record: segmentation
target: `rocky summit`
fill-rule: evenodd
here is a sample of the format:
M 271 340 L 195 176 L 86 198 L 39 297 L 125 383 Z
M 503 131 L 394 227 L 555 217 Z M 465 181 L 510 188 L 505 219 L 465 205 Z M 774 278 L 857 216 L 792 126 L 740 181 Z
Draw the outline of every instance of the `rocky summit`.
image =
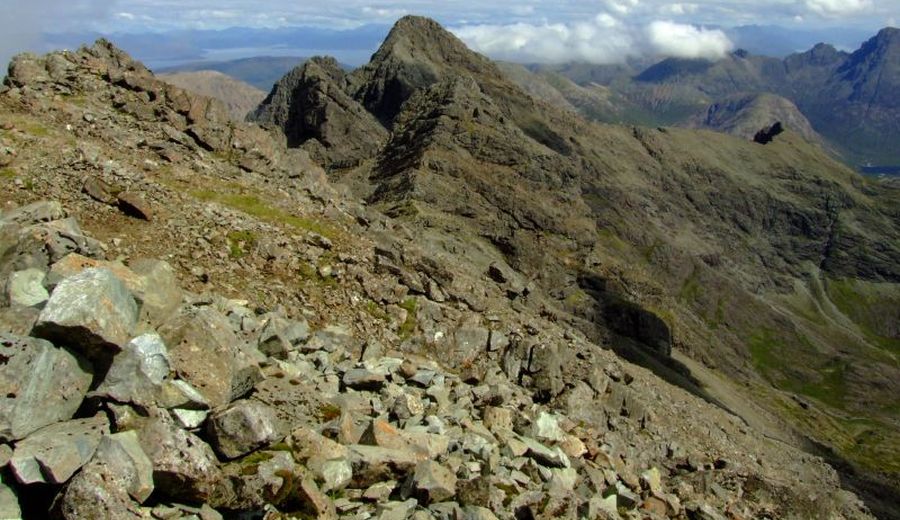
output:
M 251 117 L 262 125 L 232 121 L 221 103 L 164 82 L 105 40 L 73 52 L 16 56 L 0 94 L 0 288 L 0 381 L 5 389 L 0 398 L 0 518 L 279 518 L 431 519 L 555 518 L 628 519 L 873 518 L 872 510 L 889 512 L 896 469 L 896 374 L 898 219 L 895 188 L 868 183 L 786 130 L 764 145 L 705 131 L 600 126 L 533 99 L 430 19 L 401 19 L 370 64 L 346 74 L 330 59 L 314 58 L 283 78 Z

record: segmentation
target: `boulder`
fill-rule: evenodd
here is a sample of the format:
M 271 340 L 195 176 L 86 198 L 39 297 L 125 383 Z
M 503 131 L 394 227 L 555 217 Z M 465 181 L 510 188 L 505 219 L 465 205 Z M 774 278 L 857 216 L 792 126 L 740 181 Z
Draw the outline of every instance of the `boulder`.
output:
M 184 310 L 164 324 L 159 331 L 169 349 L 172 366 L 179 377 L 189 383 L 201 394 L 212 408 L 222 407 L 249 391 L 257 381 L 263 379 L 257 363 L 239 349 L 239 341 L 232 330 L 229 320 L 219 312 L 209 307 L 203 307 L 198 309 L 190 308 Z
M 53 341 L 57 341 L 81 352 L 90 358 L 107 362 L 128 342 L 135 327 L 138 314 L 137 304 L 123 283 L 107 269 L 91 268 L 63 281 L 53 291 L 34 328 L 34 335 Z
M 123 192 L 116 195 L 116 201 L 120 210 L 125 214 L 132 217 L 148 221 L 153 220 L 153 212 L 150 205 L 140 194 L 132 192 Z
M 137 432 L 127 431 L 102 438 L 92 459 L 69 483 L 56 501 L 54 509 L 65 519 L 95 518 L 142 518 L 137 505 L 146 501 L 154 489 L 152 463 L 140 447 Z
M 129 267 L 140 278 L 140 287 L 131 290 L 141 305 L 140 314 L 141 320 L 146 321 L 155 326 L 160 325 L 180 307 L 183 295 L 174 268 L 165 261 L 153 259 L 139 259 L 128 263 Z
M 63 348 L 57 348 L 45 340 L 0 334 L 0 355 L 5 361 L 0 367 L 0 440 L 6 442 L 19 439 L 45 426 L 70 419 L 78 409 L 92 381 L 89 364 Z
M 376 446 L 356 445 L 348 446 L 350 453 L 349 459 L 353 467 L 353 480 L 350 487 L 359 488 L 366 488 L 376 483 L 389 480 L 394 480 L 404 477 L 415 467 L 419 460 L 415 453 L 409 450 L 386 448 Z
M 275 414 L 269 407 L 257 401 L 249 400 L 241 400 L 232 404 L 227 408 L 212 414 L 207 422 L 207 433 L 217 451 L 224 457 L 228 459 L 236 458 L 268 444 L 275 442 L 281 438 Z
M 166 346 L 158 334 L 150 333 L 139 336 L 128 342 L 114 358 L 108 372 L 97 390 L 91 393 L 122 403 L 129 403 L 145 406 L 157 404 L 162 390 L 162 386 L 170 371 L 170 362 Z
M 9 305 L 14 306 L 36 307 L 41 305 L 49 299 L 49 293 L 43 285 L 45 274 L 43 271 L 37 268 L 31 268 L 20 271 L 17 271 L 11 274 L 7 282 L 6 289 L 6 294 Z
M 167 417 L 157 417 L 148 421 L 138 433 L 141 443 L 153 466 L 153 480 L 157 490 L 173 498 L 190 502 L 205 502 L 212 496 L 222 476 L 212 449 L 197 436 L 177 427 Z
M 17 443 L 9 464 L 18 482 L 25 484 L 43 483 L 62 484 L 91 459 L 102 437 L 110 432 L 106 416 L 99 415 L 91 418 L 74 420 L 53 424 L 36 431 L 23 440 Z
M 11 478 L 4 473 L 0 475 L 0 518 L 7 519 L 18 519 L 22 517 L 22 513 L 18 498 L 17 493 Z
M 150 259 L 139 259 L 130 263 L 128 267 L 118 262 L 110 262 L 92 259 L 76 253 L 71 253 L 53 264 L 46 281 L 51 288 L 64 279 L 72 276 L 92 267 L 109 269 L 118 278 L 122 281 L 140 306 L 139 319 L 155 326 L 160 325 L 180 307 L 182 299 L 182 292 L 178 284 L 174 269 L 165 261 Z

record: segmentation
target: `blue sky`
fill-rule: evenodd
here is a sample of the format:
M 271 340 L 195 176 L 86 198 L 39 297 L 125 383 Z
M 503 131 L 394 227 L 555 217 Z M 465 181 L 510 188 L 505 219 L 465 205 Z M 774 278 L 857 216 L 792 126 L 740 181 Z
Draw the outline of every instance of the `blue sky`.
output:
M 578 59 L 596 62 L 612 62 L 642 54 L 715 57 L 731 49 L 735 44 L 718 28 L 763 23 L 797 29 L 838 28 L 874 31 L 886 25 L 896 25 L 900 12 L 900 0 L 752 0 L 694 0 L 682 2 L 663 2 L 655 0 L 567 0 L 545 1 L 522 0 L 501 5 L 481 0 L 401 1 L 342 0 L 337 2 L 298 0 L 0 0 L 5 4 L 0 22 L 0 60 L 27 48 L 42 50 L 43 34 L 61 32 L 139 33 L 191 29 L 220 29 L 234 26 L 264 28 L 306 26 L 334 29 L 353 29 L 369 24 L 388 25 L 404 14 L 423 14 L 440 20 L 475 49 L 497 58 L 537 61 L 562 61 Z

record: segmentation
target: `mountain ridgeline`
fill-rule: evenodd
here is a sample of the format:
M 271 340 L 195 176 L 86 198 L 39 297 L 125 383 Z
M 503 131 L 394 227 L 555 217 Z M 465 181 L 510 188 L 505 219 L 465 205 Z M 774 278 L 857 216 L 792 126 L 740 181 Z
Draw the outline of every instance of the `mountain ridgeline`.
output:
M 282 78 L 249 119 L 283 131 L 289 144 L 307 151 L 326 167 L 329 177 L 386 214 L 405 223 L 423 246 L 465 257 L 471 268 L 485 272 L 496 262 L 509 265 L 528 286 L 543 316 L 584 333 L 594 341 L 737 414 L 759 431 L 798 445 L 819 447 L 845 469 L 846 481 L 884 515 L 896 514 L 896 490 L 900 488 L 900 416 L 895 402 L 900 382 L 900 194 L 889 185 L 866 180 L 809 140 L 823 139 L 846 153 L 845 144 L 892 161 L 898 132 L 895 70 L 897 30 L 887 29 L 850 56 L 823 45 L 781 61 L 735 53 L 718 62 L 666 59 L 624 84 L 586 87 L 556 78 L 550 85 L 563 95 L 544 102 L 527 94 L 541 88 L 519 68 L 517 85 L 497 64 L 474 52 L 432 20 L 408 16 L 400 20 L 367 66 L 345 73 L 330 59 L 314 58 Z M 615 99 L 635 100 L 652 88 L 669 96 L 654 101 L 670 107 L 688 100 L 707 117 L 699 126 L 727 125 L 745 136 L 765 118 L 728 118 L 707 107 L 712 100 L 729 98 L 723 109 L 774 107 L 788 129 L 767 144 L 702 130 L 612 125 L 589 121 L 571 107 L 616 107 Z M 848 137 L 870 131 L 882 140 L 852 144 Z M 478 289 L 473 287 L 467 305 L 478 307 Z M 548 388 L 542 398 L 551 401 L 559 394 Z M 497 279 L 512 279 L 498 270 Z

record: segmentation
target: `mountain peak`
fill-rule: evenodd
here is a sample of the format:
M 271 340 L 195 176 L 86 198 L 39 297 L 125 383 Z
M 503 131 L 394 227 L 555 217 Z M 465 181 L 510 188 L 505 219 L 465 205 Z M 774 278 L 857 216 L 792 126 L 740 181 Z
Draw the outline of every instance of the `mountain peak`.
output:
M 447 77 L 462 74 L 486 77 L 499 77 L 500 73 L 488 59 L 468 49 L 464 43 L 432 19 L 416 16 L 406 16 L 397 22 L 369 64 L 354 72 L 350 79 L 351 89 L 355 98 L 359 100 L 389 128 L 394 118 L 399 112 L 402 103 L 417 90 L 427 87 Z
M 409 15 L 402 18 L 396 22 L 385 40 L 373 57 L 373 63 L 392 58 L 397 58 L 403 61 L 430 61 L 438 63 L 443 62 L 453 63 L 470 59 L 477 54 L 468 49 L 463 42 L 434 20 L 429 18 Z

